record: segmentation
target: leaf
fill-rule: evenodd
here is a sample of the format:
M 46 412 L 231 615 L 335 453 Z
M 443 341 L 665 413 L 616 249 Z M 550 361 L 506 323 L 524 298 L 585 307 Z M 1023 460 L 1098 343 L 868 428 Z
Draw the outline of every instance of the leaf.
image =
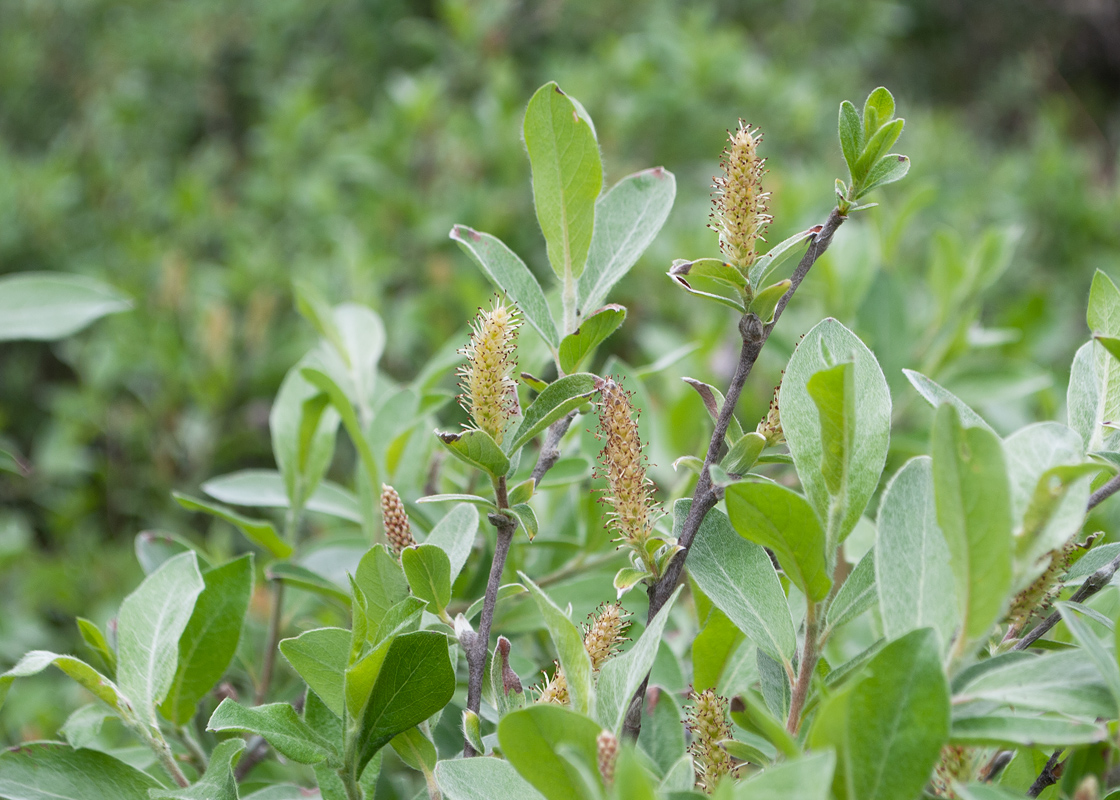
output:
M 632 267 L 656 236 L 667 218 L 675 198 L 676 184 L 674 175 L 662 167 L 654 167 L 625 177 L 597 200 L 595 207 L 595 222 L 585 269 L 579 277 L 577 293 L 579 309 L 597 308 L 605 301 L 610 290 Z
M 1044 747 L 1086 744 L 1103 741 L 1107 736 L 1107 730 L 1101 725 L 1058 718 L 1031 716 L 1023 714 L 989 714 L 953 720 L 950 740 L 953 744 L 979 746 L 1020 747 Z
M 826 751 L 807 755 L 788 762 L 764 769 L 744 781 L 736 783 L 733 797 L 737 800 L 788 800 L 793 797 L 799 800 L 829 800 L 832 781 L 836 763 L 835 753 Z
M 874 604 L 878 598 L 877 593 L 876 568 L 874 548 L 865 554 L 848 576 L 827 609 L 826 620 L 826 630 L 832 631 L 859 616 Z
M 289 504 L 294 508 L 301 509 L 314 492 L 329 466 L 332 459 L 340 417 L 336 409 L 327 405 L 327 398 L 301 375 L 301 369 L 312 364 L 305 359 L 300 361 L 286 374 L 273 403 L 269 418 L 273 454 L 284 483 Z
M 903 369 L 904 374 L 911 384 L 926 401 L 935 409 L 944 402 L 953 406 L 959 414 L 963 424 L 967 427 L 980 427 L 996 433 L 988 423 L 960 399 L 927 377 L 913 370 Z
M 509 299 L 516 304 L 526 319 L 539 333 L 547 345 L 554 350 L 560 346 L 560 337 L 543 291 L 536 278 L 520 258 L 496 237 L 461 225 L 457 225 L 452 228 L 450 236 L 475 262 L 489 279 L 504 292 Z
M 667 774 L 676 762 L 685 756 L 685 740 L 681 709 L 672 692 L 666 691 L 657 691 L 655 700 L 651 692 L 639 735 L 638 745 L 652 760 L 662 774 Z
M 930 626 L 939 632 L 943 648 L 949 646 L 959 623 L 954 574 L 950 562 L 949 549 L 937 521 L 931 458 L 923 456 L 909 460 L 889 482 L 880 504 L 875 549 L 875 568 L 880 612 L 885 636 L 894 640 L 913 630 Z
M 124 697 L 116 684 L 80 659 L 71 656 L 36 650 L 27 653 L 7 672 L 0 674 L 0 706 L 2 706 L 11 685 L 17 677 L 29 677 L 39 673 L 51 665 L 55 666 L 105 703 L 124 718 L 128 719 L 131 714 L 131 704 L 128 698 Z
M 853 104 L 849 101 L 843 101 L 840 106 L 838 128 L 842 153 L 853 179 L 855 179 L 855 168 L 863 148 L 864 134 L 859 114 Z
M 743 537 L 774 552 L 790 580 L 815 603 L 827 597 L 832 584 L 825 553 L 825 534 L 813 510 L 805 499 L 792 490 L 774 483 L 747 481 L 728 486 L 725 491 L 727 513 L 733 527 Z
M 963 628 L 957 647 L 962 654 L 969 642 L 985 635 L 1001 613 L 1011 584 L 1011 522 L 1010 491 L 1002 447 L 997 436 L 982 427 L 963 428 L 957 411 L 950 404 L 939 406 L 934 420 L 932 440 L 932 469 L 937 522 L 946 540 L 955 581 L 958 606 Z
M 677 284 L 693 295 L 707 299 L 734 309 L 741 314 L 746 313 L 746 306 L 737 298 L 724 295 L 701 291 L 693 288 L 689 282 L 684 276 L 688 275 L 695 262 L 680 261 L 674 263 L 667 275 Z
M 153 777 L 105 753 L 90 749 L 72 749 L 67 745 L 56 742 L 33 742 L 0 752 L 0 795 L 11 800 L 125 800 L 149 800 L 149 790 L 163 788 Z
M 445 552 L 437 546 L 426 543 L 406 548 L 401 552 L 401 564 L 413 594 L 418 598 L 428 603 L 431 611 L 438 614 L 445 610 L 451 598 L 450 560 Z
M 201 485 L 202 491 L 214 499 L 236 506 L 255 507 L 288 508 L 289 502 L 283 478 L 277 471 L 251 469 L 236 472 L 210 479 Z M 333 482 L 322 480 L 303 506 L 307 510 L 326 514 L 358 523 L 362 523 L 362 516 L 357 497 L 349 490 Z
M 479 525 L 479 512 L 468 503 L 460 503 L 452 508 L 435 526 L 429 534 L 424 543 L 441 548 L 448 556 L 450 567 L 449 581 L 453 584 L 467 561 L 473 548 Z
M 625 308 L 619 305 L 611 304 L 595 311 L 581 320 L 578 328 L 562 340 L 559 349 L 559 367 L 566 373 L 573 373 L 582 362 L 596 347 L 613 333 L 624 321 L 627 313 Z
M 778 303 L 793 284 L 789 279 L 785 279 L 769 286 L 757 293 L 750 304 L 748 311 L 757 315 L 764 325 L 773 322 L 775 310 Z
M 1058 600 L 1055 604 L 1063 620 L 1084 654 L 1096 667 L 1112 695 L 1118 710 L 1120 710 L 1120 670 L 1115 653 L 1104 645 L 1086 622 L 1081 619 L 1075 611 L 1076 605 Z
M 78 332 L 101 317 L 131 309 L 132 302 L 117 290 L 99 281 L 79 275 L 47 272 L 28 272 L 11 274 L 0 277 L 0 341 L 26 340 L 49 341 L 63 338 Z
M 173 791 L 151 791 L 150 796 L 151 800 L 238 800 L 238 787 L 233 768 L 241 756 L 246 746 L 246 741 L 238 739 L 230 739 L 219 743 L 211 753 L 204 776 L 190 787 Z
M 379 473 L 377 465 L 364 432 L 364 427 L 355 410 L 354 402 L 332 374 L 328 371 L 317 367 L 306 367 L 300 370 L 300 374 L 309 382 L 328 395 L 331 403 L 338 413 L 349 437 L 357 450 L 363 466 L 372 485 L 376 485 L 377 477 Z
M 366 611 L 371 625 L 377 626 L 389 610 L 408 597 L 409 592 L 407 580 L 400 562 L 384 545 L 376 545 L 363 555 L 354 574 L 356 583 L 365 598 Z
M 620 736 L 622 725 L 633 694 L 649 674 L 655 660 L 669 614 L 682 588 L 678 587 L 635 643 L 624 654 L 615 656 L 602 665 L 596 684 L 596 718 L 604 728 Z
M 727 517 L 717 509 L 712 509 L 704 518 L 691 547 L 688 568 L 694 580 L 718 608 L 761 649 L 776 660 L 789 666 L 796 649 L 796 638 L 787 602 L 776 572 L 764 548 L 747 541 L 736 533 Z M 680 530 L 692 502 L 688 500 L 679 500 L 674 505 L 674 531 Z
M 446 800 L 543 800 L 543 796 L 518 774 L 509 762 L 494 758 L 472 758 L 439 761 L 434 770 L 436 781 Z
M 414 726 L 394 737 L 390 743 L 393 749 L 410 768 L 424 772 L 426 776 L 430 775 L 436 765 L 438 757 L 434 744 L 419 728 Z
M 539 531 L 539 524 L 535 513 L 532 507 L 526 503 L 520 503 L 507 510 L 518 522 L 525 531 L 530 541 L 534 539 Z
M 866 99 L 863 111 L 863 131 L 865 136 L 869 137 L 882 126 L 894 118 L 895 104 L 892 94 L 884 87 L 877 87 Z
M 521 424 L 512 438 L 508 452 L 513 453 L 553 423 L 580 406 L 596 391 L 597 376 L 589 373 L 578 373 L 560 378 L 548 385 L 525 410 Z
M 362 419 L 367 420 L 371 410 L 377 373 L 377 365 L 383 352 L 386 340 L 384 325 L 379 315 L 367 306 L 355 303 L 342 303 L 333 308 L 334 323 L 341 339 L 348 366 L 347 376 L 353 389 L 350 399 L 359 410 Z
M 586 766 L 597 771 L 598 750 L 596 740 L 601 728 L 592 720 L 567 708 L 549 704 L 539 704 L 506 714 L 498 723 L 498 739 L 505 757 L 522 776 L 549 800 L 591 800 L 582 788 L 582 782 L 578 770 L 557 752 L 562 746 L 569 747 Z
M 260 735 L 285 757 L 300 764 L 316 764 L 328 760 L 335 761 L 339 757 L 331 742 L 320 736 L 301 719 L 289 703 L 276 703 L 247 708 L 226 697 L 215 710 L 207 725 L 207 731 L 244 733 Z
M 910 168 L 910 160 L 907 156 L 899 154 L 888 154 L 881 157 L 872 167 L 855 199 L 860 199 L 875 189 L 902 179 L 907 175 Z
M 207 570 L 202 576 L 205 587 L 198 596 L 189 620 L 179 640 L 177 669 L 166 698 L 160 708 L 161 714 L 177 725 L 184 725 L 193 717 L 198 704 L 222 678 L 236 653 L 253 586 L 253 560 L 249 553 L 222 566 Z
M 1025 709 L 1034 709 L 1092 718 L 1111 718 L 1116 712 L 1116 704 L 1095 665 L 1079 649 L 1048 653 L 1040 656 L 1006 661 L 981 673 L 955 689 L 954 705 L 958 707 L 968 701 L 983 701 Z
M 282 581 L 286 585 L 297 587 L 341 602 L 349 605 L 350 597 L 348 592 L 342 590 L 333 582 L 307 568 L 287 562 L 277 562 L 268 566 L 265 571 L 266 579 Z
M 903 130 L 904 124 L 904 119 L 895 119 L 879 128 L 875 133 L 869 135 L 863 151 L 852 174 L 853 179 L 859 184 L 867 182 L 872 165 L 879 161 L 895 143 Z
M 877 486 L 886 459 L 890 430 L 891 398 L 885 378 L 874 356 L 854 334 L 834 319 L 826 319 L 807 333 L 789 361 L 779 394 L 779 404 L 785 434 L 795 466 L 806 496 L 826 528 L 829 553 L 855 527 Z M 837 421 L 832 410 L 821 413 L 808 384 L 817 373 L 836 366 L 825 359 L 827 355 L 841 361 L 852 361 L 852 375 L 844 378 L 842 430 L 836 428 Z M 829 488 L 837 468 L 841 469 L 841 486 L 834 494 Z M 839 440 L 847 443 L 839 463 L 834 449 Z M 838 402 L 835 391 L 829 391 L 829 402 Z M 833 470 L 832 479 L 821 473 Z M 827 387 L 836 390 L 834 380 Z
M 1109 353 L 1115 358 L 1120 359 L 1120 338 L 1098 334 L 1093 334 L 1092 338 L 1100 343 L 1105 349 Z
M 837 774 L 832 788 L 838 797 L 865 800 L 900 800 L 918 797 L 928 780 L 950 731 L 949 687 L 942 666 L 937 634 L 929 628 L 913 631 L 883 648 L 864 669 L 865 676 L 848 690 L 831 697 L 819 711 L 808 739 L 812 747 L 835 746 L 838 752 Z
M 358 734 L 360 744 L 357 762 L 360 771 L 376 753 L 396 735 L 422 722 L 443 708 L 452 698 L 455 688 L 455 673 L 449 657 L 447 637 L 435 631 L 419 631 L 398 636 L 392 640 L 367 702 L 359 719 Z
M 447 493 L 431 495 L 419 498 L 416 502 L 418 505 L 445 502 L 456 502 L 470 504 L 488 511 L 497 511 L 497 507 L 493 501 L 481 496 L 461 493 Z
M 344 715 L 343 674 L 348 665 L 351 648 L 350 632 L 341 628 L 328 627 L 306 631 L 298 636 L 279 641 L 279 650 L 295 671 L 330 711 L 340 718 Z
M 560 280 L 579 278 L 587 261 L 595 219 L 596 201 L 602 186 L 602 166 L 593 126 L 585 110 L 562 92 L 556 82 L 549 82 L 537 90 L 529 102 L 524 119 L 524 137 L 531 164 L 533 192 L 538 221 L 546 242 L 549 261 Z
M 272 556 L 278 558 L 286 558 L 292 554 L 293 550 L 292 546 L 281 538 L 272 524 L 266 521 L 249 518 L 218 505 L 177 492 L 171 493 L 180 506 L 188 510 L 206 513 L 229 523 L 238 529 L 250 541 L 266 550 Z
M 173 683 L 179 651 L 179 642 L 190 619 L 196 600 L 205 587 L 193 550 L 171 558 L 145 580 L 122 602 L 118 616 L 118 665 L 117 678 L 121 691 L 130 699 L 136 712 L 145 723 L 156 724 L 155 706 L 164 700 Z
M 81 636 L 86 645 L 90 647 L 99 657 L 104 665 L 109 676 L 115 676 L 117 660 L 115 651 L 109 644 L 104 634 L 96 624 L 90 620 L 77 616 L 76 621 Z
M 557 649 L 559 662 L 567 680 L 572 709 L 582 714 L 593 714 L 592 671 L 590 659 L 584 647 L 582 634 L 578 628 L 560 608 L 534 583 L 523 572 L 518 572 L 521 583 L 529 590 L 543 618 L 550 635 Z
M 507 474 L 510 468 L 509 459 L 492 437 L 484 431 L 470 428 L 459 433 L 436 432 L 437 438 L 450 453 L 460 460 L 487 473 L 495 480 Z
M 756 259 L 750 268 L 748 281 L 750 286 L 754 287 L 763 286 L 774 272 L 794 257 L 802 253 L 802 246 L 815 237 L 818 229 L 814 227 L 797 233 L 775 245 L 765 254 Z
M 1094 405 L 1089 437 L 1086 441 L 1086 450 L 1103 450 L 1103 423 L 1120 419 L 1120 361 L 1110 355 L 1103 346 L 1092 347 L 1092 361 L 1096 379 L 1097 401 Z M 1104 271 L 1096 270 L 1092 281 L 1087 310 L 1087 322 L 1093 334 L 1120 338 L 1120 290 Z

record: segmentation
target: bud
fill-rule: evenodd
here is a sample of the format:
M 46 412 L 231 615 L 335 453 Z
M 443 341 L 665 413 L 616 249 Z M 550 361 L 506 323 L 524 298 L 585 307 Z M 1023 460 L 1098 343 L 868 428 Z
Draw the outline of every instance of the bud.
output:
M 617 738 L 611 731 L 603 729 L 597 738 L 598 758 L 599 770 L 605 785 L 610 786 L 614 780 L 615 764 L 617 760 L 619 742 Z
M 592 621 L 584 627 L 584 646 L 589 656 L 593 670 L 597 670 L 612 656 L 618 652 L 618 645 L 627 640 L 622 635 L 629 626 L 629 613 L 624 610 L 619 602 L 601 605 L 594 614 L 588 616 Z
M 499 654 L 503 692 L 508 696 L 512 692 L 520 694 L 524 691 L 519 678 L 509 665 L 509 657 L 511 646 L 510 642 L 505 636 L 499 636 L 496 649 Z
M 500 445 L 509 419 L 520 414 L 515 382 L 512 377 L 515 366 L 513 355 L 516 348 L 517 332 L 521 324 L 516 307 L 504 305 L 497 298 L 489 311 L 481 309 L 472 326 L 472 333 L 468 345 L 459 352 L 468 359 L 458 372 L 462 393 L 459 399 L 477 429 L 485 431 Z
M 634 550 L 656 578 L 656 572 L 646 545 L 652 534 L 654 521 L 662 513 L 653 498 L 653 485 L 646 475 L 646 461 L 639 435 L 635 411 L 630 401 L 630 394 L 611 378 L 598 380 L 597 387 L 600 394 L 598 439 L 606 441 L 599 457 L 604 471 L 600 474 L 607 479 L 610 495 L 603 499 L 612 506 L 608 525 L 618 536 L 617 540 L 625 543 Z
M 692 740 L 689 751 L 693 759 L 695 774 L 695 787 L 709 794 L 713 793 L 720 780 L 731 772 L 733 765 L 731 756 L 720 746 L 720 742 L 732 738 L 730 724 L 728 720 L 728 701 L 709 689 L 699 693 L 694 691 L 689 695 L 693 705 L 688 707 L 687 725 L 692 734 Z
M 383 483 L 381 489 L 380 504 L 386 537 L 395 555 L 399 555 L 405 548 L 416 544 L 412 534 L 409 521 L 402 501 L 397 491 L 393 487 Z
M 765 160 L 757 155 L 757 146 L 762 137 L 757 128 L 753 129 L 740 119 L 738 130 L 729 133 L 730 144 L 724 151 L 721 165 L 725 174 L 713 180 L 714 196 L 710 227 L 719 233 L 721 250 L 727 259 L 745 273 L 757 258 L 756 244 L 773 218 L 767 213 L 770 193 L 761 191 Z
M 767 446 L 774 446 L 786 442 L 781 424 L 778 399 L 781 386 L 780 382 L 774 390 L 767 415 L 756 427 L 756 432 L 765 438 Z

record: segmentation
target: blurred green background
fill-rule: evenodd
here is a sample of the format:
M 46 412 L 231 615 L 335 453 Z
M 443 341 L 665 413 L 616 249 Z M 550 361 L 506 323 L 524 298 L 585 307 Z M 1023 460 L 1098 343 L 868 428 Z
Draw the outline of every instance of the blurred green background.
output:
M 136 307 L 60 344 L 17 343 L 0 349 L 0 437 L 31 466 L 29 476 L 0 473 L 0 668 L 34 647 L 76 651 L 75 614 L 105 620 L 141 576 L 132 554 L 133 537 L 146 529 L 200 535 L 209 529 L 172 503 L 171 489 L 195 492 L 205 478 L 242 468 L 272 466 L 267 411 L 284 372 L 314 343 L 314 333 L 293 310 L 291 280 L 309 280 L 330 300 L 367 302 L 383 316 L 390 336 L 382 370 L 406 381 L 448 340 L 456 337 L 493 290 L 446 236 L 456 222 L 498 235 L 548 278 L 520 132 L 524 106 L 538 85 L 556 79 L 595 119 L 609 184 L 638 169 L 661 164 L 678 176 L 677 203 L 662 234 L 611 298 L 630 307 L 630 319 L 599 353 L 642 365 L 695 340 L 700 347 L 649 381 L 658 417 L 652 444 L 658 482 L 673 482 L 672 460 L 697 450 L 709 424 L 681 374 L 724 384 L 735 357 L 731 317 L 680 294 L 663 274 L 673 258 L 717 255 L 716 235 L 706 229 L 710 186 L 727 131 L 740 117 L 764 129 L 774 221 L 771 242 L 824 219 L 843 165 L 836 139 L 836 108 L 882 84 L 892 89 L 907 125 L 898 149 L 913 159 L 910 177 L 876 196 L 883 205 L 845 226 L 783 320 L 743 399 L 745 422 L 761 415 L 796 338 L 826 314 L 852 326 L 879 355 L 896 400 L 892 464 L 925 448 L 927 413 L 899 370 L 918 368 L 978 406 L 1001 432 L 1036 419 L 1061 419 L 1072 352 L 1087 338 L 1083 307 L 1094 268 L 1120 278 L 1120 201 L 1115 174 L 1120 141 L 1120 6 L 1086 0 L 745 1 L 501 0 L 237 1 L 5 0 L 0 5 L 0 272 L 55 270 L 98 276 L 131 295 Z M 0 738 L 14 740 L 52 733 L 69 706 L 46 681 L 26 683 L 5 708 Z

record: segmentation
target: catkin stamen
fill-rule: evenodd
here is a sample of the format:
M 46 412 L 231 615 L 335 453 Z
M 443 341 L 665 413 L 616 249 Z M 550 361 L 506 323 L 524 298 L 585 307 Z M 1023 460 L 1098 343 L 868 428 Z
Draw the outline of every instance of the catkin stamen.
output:
M 748 270 L 757 257 L 757 242 L 764 239 L 765 229 L 773 218 L 768 212 L 769 192 L 762 191 L 762 177 L 765 172 L 765 159 L 758 157 L 757 148 L 762 136 L 740 119 L 738 130 L 729 133 L 729 145 L 724 151 L 721 165 L 725 174 L 713 179 L 713 208 L 710 227 L 719 233 L 721 250 L 726 258 L 743 272 Z
M 472 327 L 472 333 L 468 345 L 459 352 L 468 359 L 458 372 L 462 393 L 459 399 L 462 406 L 468 412 L 475 427 L 489 434 L 497 443 L 501 444 L 508 421 L 520 413 L 513 373 L 516 365 L 513 357 L 516 349 L 517 332 L 521 324 L 516 307 L 505 305 L 496 299 L 491 310 L 481 310 Z

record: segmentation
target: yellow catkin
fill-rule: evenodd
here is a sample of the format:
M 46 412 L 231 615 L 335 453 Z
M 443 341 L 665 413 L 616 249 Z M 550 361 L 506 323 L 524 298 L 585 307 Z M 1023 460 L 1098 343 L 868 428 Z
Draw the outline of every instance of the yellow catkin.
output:
M 938 797 L 947 798 L 951 800 L 958 800 L 959 796 L 952 787 L 957 783 L 968 783 L 973 779 L 976 765 L 976 752 L 974 748 L 955 745 L 946 745 L 942 748 L 940 760 L 936 766 L 930 783 L 934 793 Z
M 612 377 L 599 380 L 597 387 L 600 393 L 599 410 L 599 438 L 605 442 L 599 457 L 603 471 L 599 474 L 607 480 L 609 493 L 603 500 L 612 507 L 607 524 L 618 535 L 616 540 L 625 543 L 652 569 L 652 563 L 646 545 L 652 534 L 654 523 L 662 512 L 653 498 L 653 485 L 646 475 L 646 459 L 639 436 L 636 415 L 628 393 Z
M 734 766 L 731 756 L 720 746 L 720 742 L 731 738 L 731 730 L 728 718 L 728 701 L 709 689 L 699 693 L 693 691 L 690 695 L 691 705 L 687 708 L 688 718 L 687 725 L 692 734 L 692 740 L 689 751 L 693 759 L 696 788 L 708 794 L 713 793 L 720 780 L 731 772 Z
M 769 193 L 762 190 L 765 159 L 758 157 L 757 148 L 762 136 L 740 119 L 738 128 L 729 134 L 729 144 L 724 151 L 721 165 L 725 174 L 713 180 L 713 208 L 710 227 L 719 233 L 721 250 L 729 261 L 745 273 L 757 257 L 756 247 L 772 218 L 768 211 Z
M 584 625 L 583 643 L 594 671 L 598 671 L 605 662 L 618 652 L 618 646 L 627 639 L 623 635 L 628 627 L 630 615 L 617 602 L 602 605 L 589 616 L 589 622 Z M 569 703 L 568 685 L 562 668 L 557 663 L 552 677 L 546 681 L 537 702 L 565 705 Z
M 781 384 L 779 383 L 775 388 L 766 417 L 761 420 L 756 428 L 756 432 L 765 438 L 767 446 L 775 446 L 785 442 L 784 434 L 781 423 L 779 405 L 778 401 Z
M 381 487 L 380 504 L 386 537 L 394 553 L 398 556 L 405 548 L 416 544 L 412 534 L 410 524 L 402 501 L 398 493 L 393 487 L 383 483 Z
M 609 730 L 603 729 L 597 738 L 598 760 L 599 771 L 605 785 L 609 786 L 613 784 L 615 767 L 617 759 L 619 744 L 617 737 Z
M 515 382 L 512 377 L 515 366 L 513 357 L 516 347 L 517 333 L 521 323 L 516 307 L 506 305 L 495 299 L 491 310 L 481 309 L 472 326 L 472 333 L 468 345 L 459 352 L 468 359 L 459 371 L 461 393 L 459 401 L 470 416 L 474 427 L 491 435 L 497 443 L 501 443 L 509 419 L 520 414 Z

